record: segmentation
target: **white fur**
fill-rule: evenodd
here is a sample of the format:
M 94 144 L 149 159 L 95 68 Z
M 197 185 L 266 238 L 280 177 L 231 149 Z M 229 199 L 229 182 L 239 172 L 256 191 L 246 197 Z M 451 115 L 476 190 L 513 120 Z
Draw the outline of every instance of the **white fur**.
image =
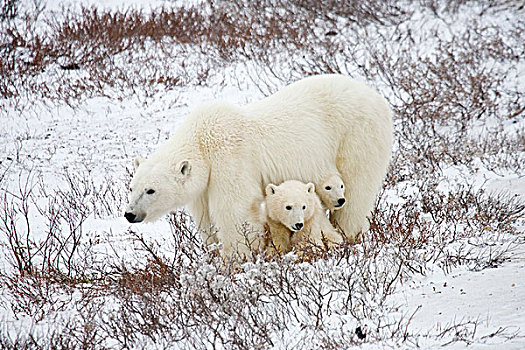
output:
M 333 214 L 334 211 L 343 208 L 346 203 L 344 182 L 342 180 L 339 174 L 331 174 L 321 181 L 321 185 L 316 189 L 317 194 L 326 208 L 330 210 L 330 214 Z
M 321 75 L 301 80 L 262 100 L 240 108 L 223 102 L 209 102 L 194 110 L 172 137 L 147 160 L 140 163 L 131 184 L 132 192 L 127 212 L 143 215 L 144 221 L 152 221 L 167 212 L 186 205 L 196 221 L 202 228 L 207 229 L 213 224 L 216 228 L 219 241 L 223 243 L 225 255 L 230 255 L 237 249 L 247 254 L 246 239 L 237 229 L 244 222 L 254 223 L 254 232 L 263 230 L 251 208 L 253 202 L 263 199 L 263 190 L 269 183 L 280 183 L 288 179 L 295 179 L 305 182 L 312 181 L 319 187 L 325 173 L 339 173 L 345 185 L 349 203 L 333 214 L 336 221 L 350 239 L 367 224 L 366 216 L 370 213 L 376 195 L 379 190 L 389 162 L 392 139 L 391 113 L 386 101 L 376 92 L 364 84 L 340 75 Z M 191 170 L 184 175 L 180 167 L 185 161 Z M 254 234 L 247 238 L 257 244 L 259 239 Z M 143 194 L 150 188 L 156 189 L 154 195 Z
M 295 180 L 288 180 L 278 186 L 270 184 L 266 187 L 265 205 L 270 235 L 267 249 L 271 253 L 275 250 L 285 254 L 293 247 L 299 247 L 307 243 L 312 243 L 318 247 L 322 247 L 325 240 L 331 246 L 342 242 L 342 237 L 330 223 L 315 191 L 315 185 L 311 183 L 306 184 Z

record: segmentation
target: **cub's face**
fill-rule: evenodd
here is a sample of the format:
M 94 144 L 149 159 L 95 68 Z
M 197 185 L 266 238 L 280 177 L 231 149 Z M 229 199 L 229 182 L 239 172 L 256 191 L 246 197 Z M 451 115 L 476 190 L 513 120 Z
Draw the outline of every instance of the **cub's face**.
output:
M 315 201 L 313 196 L 315 196 L 315 186 L 311 183 L 307 184 L 297 181 L 292 180 L 285 182 L 278 186 L 271 184 L 266 187 L 266 204 L 268 215 L 272 220 L 279 222 L 284 225 L 293 232 L 303 230 L 306 221 L 310 219 L 314 214 Z
M 208 177 L 203 180 L 198 175 L 198 171 L 194 171 L 190 162 L 186 160 L 180 161 L 174 165 L 166 164 L 160 164 L 147 160 L 136 158 L 135 165 L 136 172 L 130 184 L 129 201 L 124 215 L 127 220 L 132 223 L 155 221 L 162 216 L 192 201 L 203 189 L 206 185 Z
M 345 194 L 345 186 L 342 180 L 339 175 L 332 175 L 322 182 L 321 187 L 317 189 L 317 193 L 323 203 L 328 209 L 333 210 L 337 210 L 341 208 L 345 205 L 346 201 Z

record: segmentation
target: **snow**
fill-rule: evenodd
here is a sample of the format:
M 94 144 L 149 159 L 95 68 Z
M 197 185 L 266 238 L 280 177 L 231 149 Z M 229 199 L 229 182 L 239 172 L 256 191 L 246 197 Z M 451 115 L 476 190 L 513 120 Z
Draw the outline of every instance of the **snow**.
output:
M 410 324 L 413 329 L 438 334 L 450 325 L 462 320 L 479 320 L 475 337 L 482 340 L 480 344 L 473 344 L 471 349 L 486 349 L 492 346 L 501 346 L 499 336 L 490 336 L 503 327 L 505 334 L 518 334 L 517 338 L 505 343 L 505 349 L 522 349 L 525 335 L 525 320 L 523 316 L 525 307 L 523 300 L 525 293 L 525 260 L 523 256 L 524 250 L 521 246 L 519 251 L 515 252 L 516 256 L 509 262 L 495 268 L 491 268 L 480 271 L 471 271 L 464 269 L 455 269 L 450 275 L 437 272 L 419 281 L 413 281 L 397 296 L 401 298 L 401 306 L 409 310 L 416 310 Z M 464 344 L 457 344 L 449 348 L 464 348 Z
M 258 85 L 246 78 L 234 77 L 262 69 L 249 62 L 242 66 L 225 68 L 223 83 L 206 86 L 192 86 L 159 92 L 145 103 L 142 96 L 128 97 L 122 100 L 105 97 L 87 98 L 74 108 L 64 104 L 54 104 L 50 101 L 38 101 L 29 108 L 21 109 L 11 106 L 0 112 L 0 170 L 9 169 L 5 183 L 0 183 L 13 193 L 19 181 L 27 180 L 28 176 L 45 183 L 49 194 L 66 183 L 65 173 L 88 178 L 98 187 L 110 180 L 115 182 L 124 198 L 133 157 L 148 155 L 175 131 L 192 108 L 209 99 L 223 99 L 233 103 L 242 104 L 260 99 L 263 95 Z M 394 318 L 400 315 L 412 315 L 407 326 L 417 336 L 410 341 L 422 348 L 429 349 L 440 347 L 439 334 L 452 324 L 476 320 L 475 332 L 467 335 L 472 342 L 471 349 L 525 349 L 525 243 L 523 239 L 525 220 L 522 216 L 516 224 L 519 234 L 511 256 L 496 267 L 477 270 L 463 266 L 451 267 L 447 272 L 436 266 L 429 269 L 426 276 L 414 275 L 397 287 L 391 302 L 398 309 L 384 316 Z M 171 240 L 170 225 L 164 220 L 152 224 L 130 225 L 121 217 L 122 207 L 96 217 L 90 216 L 82 226 L 86 236 L 99 242 L 95 248 L 96 254 L 108 256 L 107 264 L 122 261 L 140 261 L 143 253 L 139 251 L 133 238 L 133 233 L 147 237 L 162 246 Z M 467 181 L 477 189 L 484 189 L 491 194 L 505 192 L 525 202 L 525 177 L 503 170 L 499 175 L 489 170 L 480 162 L 469 168 L 462 166 L 451 166 L 443 170 L 443 179 L 435 189 L 444 192 Z M 20 334 L 43 334 L 55 324 L 53 319 L 38 320 L 26 315 L 22 316 L 3 306 L 9 304 L 4 294 L 0 294 L 0 328 L 14 336 Z M 102 8 L 115 9 L 132 7 L 150 9 L 162 6 L 187 5 L 198 2 L 90 0 L 81 3 Z M 283 331 L 284 339 L 275 339 L 275 349 L 309 345 L 297 343 L 295 335 L 304 331 L 304 326 L 299 325 Z M 30 215 L 33 220 L 32 232 L 36 241 L 45 240 L 47 222 L 33 208 Z M 389 203 L 401 205 L 406 201 L 398 193 L 413 194 L 418 188 L 407 182 L 404 190 L 386 192 L 385 197 Z M 345 315 L 328 315 L 328 323 L 334 330 L 338 327 L 349 329 L 354 325 Z M 247 284 L 256 288 L 258 269 L 246 263 L 242 276 Z M 199 275 L 181 277 L 188 283 L 216 275 L 218 271 L 210 270 L 211 265 L 203 265 Z M 62 7 L 78 6 L 76 1 L 47 1 L 47 10 L 60 12 Z M 331 281 L 346 273 L 330 265 L 320 270 L 331 274 Z M 62 304 L 81 299 L 80 291 L 63 294 Z M 431 27 L 448 25 L 425 22 L 425 13 L 415 19 L 412 24 Z M 511 133 L 525 126 L 524 120 L 505 125 L 505 132 Z M 377 349 L 397 345 L 386 342 L 359 345 L 365 349 Z M 0 272 L 10 269 L 11 257 L 1 257 Z M 465 348 L 465 341 L 446 344 L 446 348 Z M 49 196 L 41 195 L 37 204 L 41 207 L 48 205 Z M 69 310 L 52 316 L 66 319 L 75 312 Z M 8 247 L 3 235 L 0 239 L 0 248 Z M 479 135 L 485 134 L 485 125 L 479 128 Z M 125 200 L 116 199 L 114 203 L 122 205 Z M 213 282 L 220 286 L 223 281 L 219 279 Z M 305 267 L 305 273 L 311 273 L 310 267 Z M 472 167 L 479 169 L 473 174 Z

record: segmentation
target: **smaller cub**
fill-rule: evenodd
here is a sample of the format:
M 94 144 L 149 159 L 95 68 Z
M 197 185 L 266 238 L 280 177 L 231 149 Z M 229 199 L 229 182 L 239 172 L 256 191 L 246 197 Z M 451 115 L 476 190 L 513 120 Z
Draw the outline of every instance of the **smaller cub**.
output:
M 336 210 L 340 209 L 344 206 L 346 202 L 345 193 L 345 187 L 344 183 L 339 174 L 332 174 L 327 177 L 321 182 L 321 186 L 317 189 L 317 193 L 324 205 L 329 209 L 331 214 Z
M 315 186 L 312 182 L 307 184 L 294 180 L 288 180 L 277 186 L 270 183 L 266 188 L 266 199 L 262 206 L 266 213 L 266 217 L 270 232 L 270 237 L 267 250 L 271 254 L 274 250 L 285 254 L 294 247 L 300 248 L 304 244 L 310 242 L 319 247 L 326 243 L 329 249 L 343 241 L 341 236 L 330 223 L 319 198 L 315 191 Z

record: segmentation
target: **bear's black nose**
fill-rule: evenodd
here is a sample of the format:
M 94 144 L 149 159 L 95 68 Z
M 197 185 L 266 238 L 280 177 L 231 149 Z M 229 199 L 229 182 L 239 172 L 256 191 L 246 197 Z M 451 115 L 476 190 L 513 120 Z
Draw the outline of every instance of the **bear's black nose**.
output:
M 345 198 L 342 198 L 338 199 L 338 203 L 341 207 L 345 202 Z
M 294 227 L 294 229 L 296 229 L 298 231 L 302 229 L 304 225 L 303 223 L 296 223 Z
M 135 221 L 136 217 L 136 215 L 130 212 L 126 212 L 124 216 L 128 221 L 128 222 L 133 223 Z

